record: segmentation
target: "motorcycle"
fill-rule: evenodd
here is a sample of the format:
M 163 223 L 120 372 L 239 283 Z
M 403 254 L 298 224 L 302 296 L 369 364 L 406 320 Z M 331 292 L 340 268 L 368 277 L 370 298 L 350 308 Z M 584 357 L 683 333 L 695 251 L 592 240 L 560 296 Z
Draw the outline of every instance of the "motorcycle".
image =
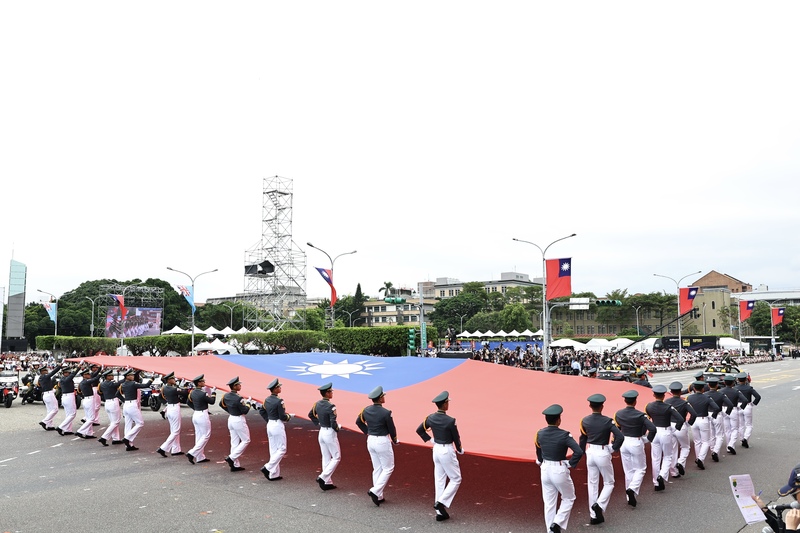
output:
M 10 408 L 13 402 L 13 400 L 17 398 L 19 394 L 19 382 L 17 374 L 12 371 L 2 371 L 0 374 L 0 390 L 2 390 L 2 398 L 0 399 L 2 403 L 6 408 Z

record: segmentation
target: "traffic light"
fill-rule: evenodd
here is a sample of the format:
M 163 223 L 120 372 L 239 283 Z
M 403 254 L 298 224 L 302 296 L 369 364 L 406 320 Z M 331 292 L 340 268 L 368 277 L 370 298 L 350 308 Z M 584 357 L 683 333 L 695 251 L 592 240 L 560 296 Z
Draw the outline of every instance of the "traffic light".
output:
M 407 334 L 407 345 L 409 350 L 415 350 L 416 331 L 415 328 L 409 328 Z
M 692 310 L 691 318 L 696 319 L 698 319 L 700 316 L 699 309 L 698 307 L 694 307 Z
M 594 301 L 597 306 L 613 306 L 617 307 L 622 306 L 622 302 L 619 300 L 603 299 L 599 299 Z
M 384 302 L 392 304 L 401 304 L 406 302 L 406 299 L 401 297 L 386 297 L 388 298 L 384 298 Z

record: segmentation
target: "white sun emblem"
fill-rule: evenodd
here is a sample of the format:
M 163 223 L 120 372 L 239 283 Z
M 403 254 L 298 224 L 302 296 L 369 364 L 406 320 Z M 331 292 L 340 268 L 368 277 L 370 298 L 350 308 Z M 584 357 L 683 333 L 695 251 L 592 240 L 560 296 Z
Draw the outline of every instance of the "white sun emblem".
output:
M 562 271 L 566 271 L 565 272 L 570 270 L 570 263 L 568 262 L 564 262 L 561 267 Z
M 323 378 L 327 378 L 333 376 L 343 377 L 349 379 L 351 374 L 362 375 L 373 375 L 368 371 L 383 369 L 380 362 L 359 361 L 351 363 L 346 360 L 335 363 L 326 360 L 322 364 L 314 363 L 304 363 L 304 365 L 293 365 L 287 368 L 288 371 L 295 372 L 300 372 L 300 376 L 318 374 Z

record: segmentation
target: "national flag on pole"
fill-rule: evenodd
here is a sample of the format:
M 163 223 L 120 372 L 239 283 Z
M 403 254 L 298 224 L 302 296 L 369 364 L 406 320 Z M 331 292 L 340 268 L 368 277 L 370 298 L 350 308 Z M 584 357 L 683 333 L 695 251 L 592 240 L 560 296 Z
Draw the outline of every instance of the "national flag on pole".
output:
M 785 311 L 785 308 L 772 308 L 772 320 L 774 327 L 782 323 Z
M 183 295 L 191 307 L 194 314 L 196 311 L 196 307 L 194 301 L 193 287 L 191 286 L 178 285 L 177 287 L 181 295 Z
M 683 315 L 693 309 L 693 301 L 696 296 L 698 292 L 698 287 L 688 287 L 684 288 L 679 288 L 679 315 Z
M 57 320 L 57 302 L 48 302 L 44 303 L 44 307 L 48 314 L 50 319 L 55 323 Z
M 546 300 L 549 300 L 560 297 L 566 297 L 572 295 L 571 284 L 571 258 L 556 259 L 546 260 Z
M 109 294 L 109 296 L 115 300 L 120 309 L 120 316 L 122 320 L 126 320 L 125 319 L 127 313 L 127 309 L 125 306 L 124 300 L 124 296 L 122 295 Z
M 331 307 L 333 307 L 337 300 L 337 294 L 333 283 L 332 276 L 332 270 L 315 267 L 322 277 L 329 285 L 331 289 L 331 294 L 330 303 Z
M 751 315 L 754 309 L 755 301 L 749 301 L 739 300 L 739 306 L 740 320 L 743 321 L 748 319 Z

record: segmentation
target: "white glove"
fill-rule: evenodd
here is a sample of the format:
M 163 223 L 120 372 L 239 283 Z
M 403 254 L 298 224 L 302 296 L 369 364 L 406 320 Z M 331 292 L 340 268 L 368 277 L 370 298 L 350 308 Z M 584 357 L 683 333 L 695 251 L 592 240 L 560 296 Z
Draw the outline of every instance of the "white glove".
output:
M 217 387 L 213 387 L 211 390 L 211 392 L 210 392 L 212 395 L 215 394 L 217 389 L 215 388 Z
M 294 418 L 296 415 L 293 413 L 288 413 L 288 414 L 290 418 Z
M 463 455 L 465 452 L 463 448 L 461 449 L 463 450 L 459 451 L 457 449 L 457 452 L 459 455 Z

